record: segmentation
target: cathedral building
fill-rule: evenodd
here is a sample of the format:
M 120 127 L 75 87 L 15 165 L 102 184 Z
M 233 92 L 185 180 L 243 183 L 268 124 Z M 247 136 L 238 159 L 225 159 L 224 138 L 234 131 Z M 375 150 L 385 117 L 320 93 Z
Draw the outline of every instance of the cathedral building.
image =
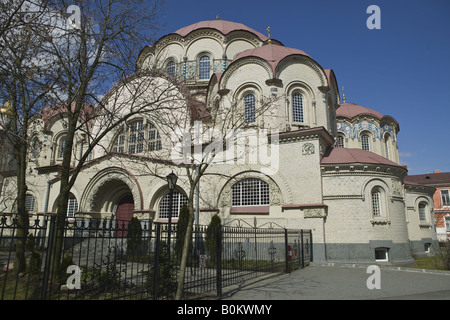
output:
M 114 108 L 114 102 L 137 97 L 129 91 L 131 87 L 146 87 L 129 106 L 130 110 L 160 96 L 175 97 L 151 111 L 144 109 L 110 132 L 92 152 L 76 180 L 68 205 L 68 218 L 77 220 L 87 217 L 129 219 L 133 216 L 156 221 L 167 221 L 169 213 L 168 186 L 163 178 L 173 170 L 179 177 L 174 199 L 173 223 L 177 221 L 180 206 L 188 200 L 189 184 L 183 170 L 183 152 L 174 151 L 174 140 L 170 133 L 174 125 L 191 134 L 197 123 L 206 128 L 226 123 L 227 128 L 255 134 L 270 154 L 270 162 L 261 163 L 261 157 L 251 157 L 252 151 L 237 160 L 211 163 L 200 182 L 197 210 L 197 223 L 207 225 L 214 214 L 219 214 L 223 224 L 232 225 L 238 223 L 261 227 L 273 225 L 289 228 L 313 230 L 314 261 L 330 262 L 407 264 L 413 262 L 412 255 L 426 254 L 437 242 L 432 208 L 434 188 L 404 181 L 409 171 L 399 163 L 397 137 L 400 127 L 396 119 L 367 107 L 347 102 L 340 95 L 336 76 L 332 69 L 325 69 L 307 53 L 299 49 L 285 47 L 280 40 L 272 39 L 269 28 L 267 36 L 240 23 L 220 20 L 198 22 L 168 34 L 142 49 L 136 63 L 136 73 L 114 86 L 105 97 L 105 105 Z M 65 122 L 59 111 L 48 108 L 35 117 L 29 164 L 27 206 L 31 215 L 55 212 L 59 188 L 58 169 L 65 146 Z M 14 213 L 14 175 L 2 177 L 1 197 L 5 212 Z M 74 144 L 73 157 L 74 165 L 85 147 L 85 138 L 80 131 Z

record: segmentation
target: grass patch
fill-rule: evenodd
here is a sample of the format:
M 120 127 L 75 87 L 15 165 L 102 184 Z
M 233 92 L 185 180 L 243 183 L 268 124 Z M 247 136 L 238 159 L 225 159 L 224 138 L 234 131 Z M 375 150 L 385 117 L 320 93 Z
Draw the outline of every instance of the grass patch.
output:
M 436 256 L 432 256 L 428 257 L 414 257 L 415 262 L 415 266 L 411 266 L 414 268 L 432 270 L 445 270 L 443 266 L 442 262 L 440 258 Z

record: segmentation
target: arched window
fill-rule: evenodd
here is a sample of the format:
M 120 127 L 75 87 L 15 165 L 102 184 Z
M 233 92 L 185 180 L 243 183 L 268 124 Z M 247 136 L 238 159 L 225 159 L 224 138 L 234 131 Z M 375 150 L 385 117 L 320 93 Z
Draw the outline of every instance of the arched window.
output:
M 292 111 L 293 121 L 296 122 L 304 122 L 304 118 L 303 101 L 303 95 L 300 93 L 296 92 L 292 94 Z
M 32 143 L 31 148 L 31 155 L 33 159 L 39 158 L 38 157 L 40 152 L 40 144 L 38 139 L 36 138 L 35 138 Z
M 198 70 L 199 74 L 199 79 L 202 80 L 208 80 L 210 77 L 210 57 L 205 55 L 199 58 L 199 66 Z
M 120 133 L 119 133 L 115 140 L 113 148 L 113 152 L 117 152 L 122 153 L 126 150 L 124 149 L 125 145 L 125 135 L 123 131 Z
M 381 193 L 379 188 L 377 187 L 376 187 L 372 189 L 371 194 L 372 214 L 375 217 L 380 217 L 382 214 Z
M 390 144 L 390 136 L 391 135 L 387 134 L 385 136 L 385 157 L 388 159 L 390 159 L 390 150 L 389 152 Z
M 151 123 L 149 123 L 148 142 L 148 150 L 151 151 L 161 150 L 162 149 L 161 138 L 159 132 L 155 126 Z
M 60 138 L 58 142 L 58 158 L 63 158 L 66 145 L 66 137 L 65 135 L 61 137 Z
M 145 125 L 143 120 L 136 120 L 130 124 L 127 128 L 119 132 L 114 140 L 112 147 L 112 152 L 117 152 L 122 153 L 127 151 L 130 154 L 137 154 L 142 153 L 145 151 L 157 151 L 162 149 L 161 137 L 158 130 L 154 124 L 150 122 L 146 125 Z M 145 128 L 148 127 L 148 130 Z
M 361 142 L 362 150 L 365 150 L 370 151 L 370 142 L 369 135 L 367 134 L 362 134 L 361 137 Z
M 75 216 L 75 212 L 78 211 L 78 206 L 77 199 L 71 193 L 68 200 L 67 211 L 67 217 L 73 218 Z
M 25 201 L 25 208 L 28 213 L 32 213 L 35 212 L 35 198 L 34 196 L 30 194 L 26 194 Z
M 269 186 L 266 182 L 256 178 L 249 178 L 240 181 L 236 183 L 232 187 L 232 206 L 258 206 L 269 205 Z
M 142 153 L 144 148 L 144 140 L 145 138 L 144 125 L 142 120 L 138 120 L 131 123 L 129 133 L 129 137 L 128 150 L 129 154 L 131 154 Z
M 167 74 L 174 78 L 175 78 L 176 65 L 174 61 L 172 60 L 170 61 L 169 61 L 166 67 L 166 70 Z
M 256 122 L 255 111 L 256 106 L 255 101 L 255 96 L 252 94 L 247 94 L 244 98 L 244 119 L 245 123 L 252 123 Z
M 420 202 L 418 206 L 419 212 L 419 217 L 420 221 L 427 221 L 427 213 L 426 215 L 427 207 L 427 203 L 425 202 Z
M 174 190 L 173 195 L 172 218 L 178 218 L 180 211 L 181 207 L 188 202 L 186 197 L 183 194 L 176 190 Z M 159 218 L 163 219 L 167 219 L 169 218 L 170 210 L 170 194 L 166 194 L 161 200 L 159 206 Z

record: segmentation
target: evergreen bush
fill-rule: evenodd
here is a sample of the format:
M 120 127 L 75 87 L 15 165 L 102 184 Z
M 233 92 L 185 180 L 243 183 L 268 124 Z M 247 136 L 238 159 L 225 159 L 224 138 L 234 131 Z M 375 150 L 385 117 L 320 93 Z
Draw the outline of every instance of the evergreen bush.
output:
M 218 228 L 220 228 L 221 224 L 221 220 L 217 213 L 216 213 L 211 219 L 210 223 L 207 228 L 206 232 L 205 241 L 206 250 L 210 257 L 213 261 L 216 261 L 217 255 L 217 236 Z

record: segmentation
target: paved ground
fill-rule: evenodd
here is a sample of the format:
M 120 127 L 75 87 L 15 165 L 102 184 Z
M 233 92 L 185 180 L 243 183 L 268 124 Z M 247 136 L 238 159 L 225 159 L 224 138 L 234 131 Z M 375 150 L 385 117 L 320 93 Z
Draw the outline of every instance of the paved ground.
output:
M 367 284 L 368 279 L 372 280 L 375 274 L 373 272 L 367 273 L 367 266 L 344 266 L 314 265 L 274 279 L 266 279 L 243 288 L 238 288 L 225 296 L 223 300 L 323 300 L 361 300 L 384 299 L 409 300 L 450 300 L 450 272 L 442 272 L 424 271 L 420 269 L 410 269 L 387 267 L 379 268 L 380 289 L 368 289 Z

